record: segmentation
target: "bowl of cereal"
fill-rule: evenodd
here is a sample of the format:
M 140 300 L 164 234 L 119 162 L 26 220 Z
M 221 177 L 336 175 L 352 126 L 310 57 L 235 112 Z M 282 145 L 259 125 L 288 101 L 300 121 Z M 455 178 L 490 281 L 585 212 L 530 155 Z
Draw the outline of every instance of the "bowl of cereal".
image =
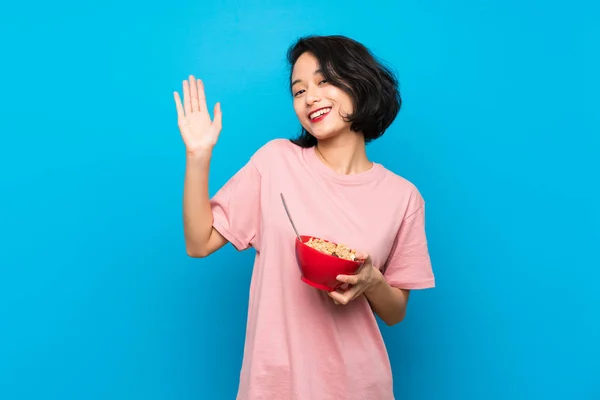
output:
M 301 280 L 312 287 L 330 292 L 336 290 L 343 284 L 336 279 L 338 275 L 354 275 L 362 265 L 364 261 L 356 258 L 356 251 L 342 244 L 339 244 L 313 236 L 300 235 L 295 241 L 296 256 L 301 274 Z

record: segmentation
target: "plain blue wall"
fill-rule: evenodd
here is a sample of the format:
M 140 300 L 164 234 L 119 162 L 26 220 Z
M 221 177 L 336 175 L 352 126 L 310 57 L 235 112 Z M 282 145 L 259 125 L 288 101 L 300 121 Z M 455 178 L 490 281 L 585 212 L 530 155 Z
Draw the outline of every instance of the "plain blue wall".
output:
M 237 253 L 231 246 L 206 260 L 192 260 L 185 255 L 181 218 L 184 149 L 178 131 L 172 93 L 191 72 L 205 80 L 210 105 L 221 100 L 225 123 L 210 172 L 212 194 L 269 138 L 294 136 L 298 127 L 286 89 L 285 50 L 299 35 L 342 33 L 362 41 L 398 71 L 405 103 L 398 119 L 386 136 L 369 147 L 370 156 L 416 183 L 428 202 L 428 232 L 438 287 L 412 296 L 408 316 L 400 326 L 383 329 L 390 350 L 398 399 L 600 399 L 600 317 L 597 285 L 600 275 L 598 70 L 598 9 L 589 2 L 436 0 L 392 2 L 267 2 L 255 1 L 198 2 L 182 1 L 13 4 L 0 13 L 1 62 L 0 153 L 0 399 L 206 399 L 234 399 L 242 354 L 252 252 Z

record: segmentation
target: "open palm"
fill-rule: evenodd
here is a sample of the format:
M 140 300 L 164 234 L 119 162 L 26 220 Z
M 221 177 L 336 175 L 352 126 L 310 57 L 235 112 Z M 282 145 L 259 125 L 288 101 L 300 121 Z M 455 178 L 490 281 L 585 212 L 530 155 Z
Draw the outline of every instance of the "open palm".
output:
M 178 124 L 187 152 L 192 153 L 200 151 L 211 150 L 215 145 L 218 139 L 222 126 L 222 115 L 220 107 L 220 103 L 216 103 L 214 110 L 214 120 L 211 120 L 207 107 L 203 83 L 201 80 L 196 80 L 194 76 L 190 74 L 189 81 L 183 80 L 183 105 L 178 92 L 174 92 L 174 96 L 177 110 L 178 120 Z

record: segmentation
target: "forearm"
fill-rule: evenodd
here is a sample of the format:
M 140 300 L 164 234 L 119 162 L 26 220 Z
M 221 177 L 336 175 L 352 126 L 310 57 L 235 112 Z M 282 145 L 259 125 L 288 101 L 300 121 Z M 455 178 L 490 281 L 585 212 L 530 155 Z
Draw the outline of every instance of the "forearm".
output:
M 207 248 L 212 231 L 213 219 L 208 190 L 208 181 L 209 169 L 212 151 L 207 151 L 191 154 L 187 152 L 186 159 L 186 167 L 184 183 L 183 208 L 183 219 L 186 248 L 189 255 L 194 256 L 205 256 L 208 250 Z
M 409 291 L 396 288 L 389 285 L 379 270 L 375 270 L 379 275 L 377 284 L 373 286 L 370 290 L 365 292 L 364 294 L 376 314 L 389 326 L 397 324 L 403 320 L 406 312 Z

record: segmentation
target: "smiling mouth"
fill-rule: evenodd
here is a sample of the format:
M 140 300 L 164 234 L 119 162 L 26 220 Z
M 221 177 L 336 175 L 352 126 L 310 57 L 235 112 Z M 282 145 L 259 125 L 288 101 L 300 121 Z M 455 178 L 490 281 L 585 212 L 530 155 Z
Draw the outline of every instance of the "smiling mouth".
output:
M 309 115 L 309 119 L 312 121 L 317 121 L 323 119 L 331 110 L 331 108 L 330 107 L 326 107 L 318 110 L 310 114 Z

